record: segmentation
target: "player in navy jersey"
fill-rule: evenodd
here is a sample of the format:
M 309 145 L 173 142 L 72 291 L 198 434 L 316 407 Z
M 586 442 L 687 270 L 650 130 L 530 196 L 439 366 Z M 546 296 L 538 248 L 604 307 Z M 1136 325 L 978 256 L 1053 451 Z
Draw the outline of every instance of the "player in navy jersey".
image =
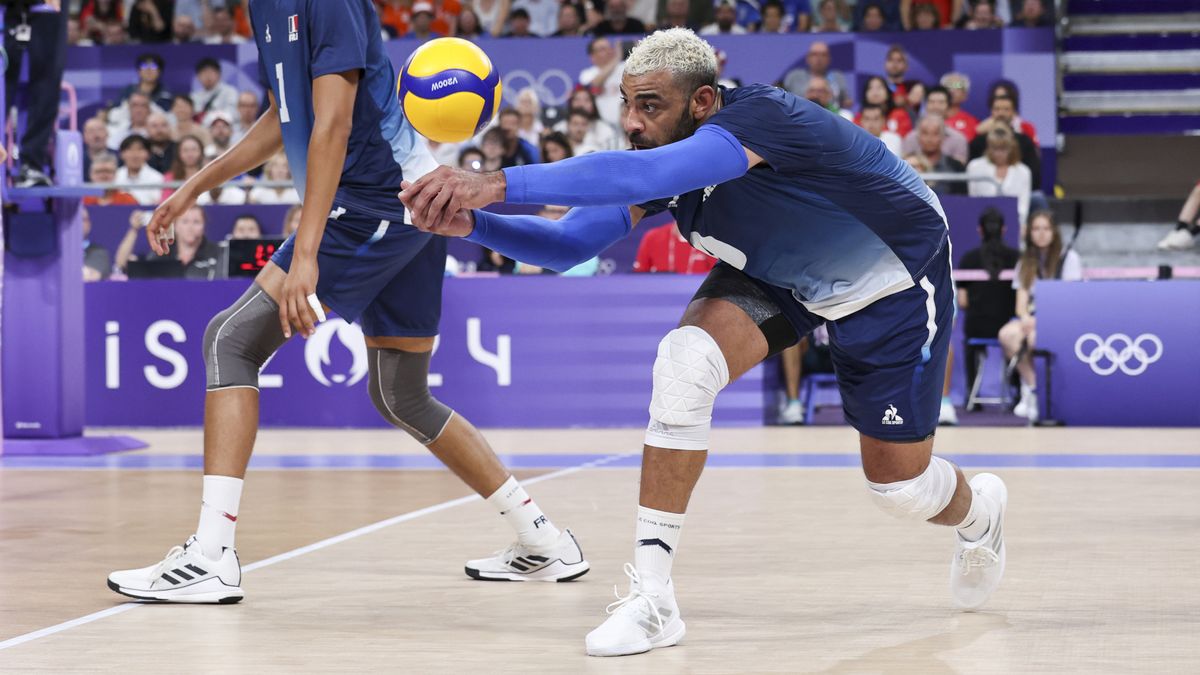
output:
M 1002 525 L 1007 496 L 1003 482 L 992 474 L 978 474 L 969 484 L 956 466 L 932 454 L 954 306 L 947 223 L 939 201 L 915 173 L 864 130 L 808 101 L 764 84 L 726 90 L 717 86 L 713 48 L 684 28 L 657 32 L 639 43 L 626 62 L 621 88 L 626 104 L 622 119 L 634 152 L 595 153 L 553 164 L 528 166 L 482 175 L 441 168 L 404 188 L 401 198 L 422 230 L 468 238 L 523 262 L 559 269 L 592 255 L 626 235 L 645 213 L 670 209 L 690 243 L 721 260 L 697 292 L 681 321 L 659 344 L 644 452 L 633 565 L 626 565 L 631 591 L 610 608 L 611 617 L 586 637 L 587 653 L 602 656 L 630 654 L 677 643 L 685 634 L 670 575 L 689 498 L 705 464 L 712 407 L 718 392 L 730 381 L 826 322 L 846 419 L 860 434 L 860 449 L 869 496 L 893 516 L 956 527 L 956 550 L 951 563 L 951 599 L 962 608 L 980 607 L 997 586 L 1004 568 Z M 500 200 L 577 206 L 559 221 L 467 210 Z
M 305 207 L 298 231 L 282 245 L 245 294 L 209 324 L 203 343 L 207 377 L 205 414 L 203 498 L 197 534 L 155 566 L 112 573 L 107 584 L 115 591 L 135 598 L 181 602 L 238 602 L 243 596 L 233 538 L 243 481 L 258 425 L 258 370 L 295 331 L 310 337 L 326 307 L 363 326 L 368 354 L 370 398 L 385 419 L 415 437 L 504 516 L 517 533 L 516 543 L 491 557 L 467 562 L 466 573 L 476 579 L 562 581 L 584 575 L 589 567 L 570 531 L 559 531 L 526 493 L 471 424 L 431 396 L 427 384 L 430 357 L 438 327 L 445 256 L 444 240 L 415 229 L 394 194 L 403 179 L 419 177 L 437 166 L 426 145 L 404 118 L 394 93 L 396 77 L 384 50 L 378 18 L 372 0 L 251 0 L 250 14 L 260 58 L 260 78 L 269 85 L 269 108 L 240 141 L 186 183 L 157 209 L 146 231 L 153 249 L 162 255 L 171 243 L 173 221 L 193 204 L 197 196 L 261 164 L 283 149 Z

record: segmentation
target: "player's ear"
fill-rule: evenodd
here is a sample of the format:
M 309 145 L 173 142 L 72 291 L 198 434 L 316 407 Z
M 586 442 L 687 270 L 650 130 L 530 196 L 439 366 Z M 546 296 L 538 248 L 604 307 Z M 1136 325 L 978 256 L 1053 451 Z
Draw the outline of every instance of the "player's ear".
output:
M 693 117 L 698 120 L 705 119 L 712 111 L 716 104 L 717 98 L 717 93 L 714 87 L 707 85 L 703 85 L 694 92 L 691 99 L 691 106 Z

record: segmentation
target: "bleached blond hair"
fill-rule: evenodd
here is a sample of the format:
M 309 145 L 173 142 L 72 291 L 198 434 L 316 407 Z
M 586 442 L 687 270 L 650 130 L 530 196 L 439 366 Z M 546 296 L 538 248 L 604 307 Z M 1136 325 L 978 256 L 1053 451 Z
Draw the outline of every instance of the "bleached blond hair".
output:
M 718 67 L 716 56 L 712 46 L 687 28 L 671 28 L 657 31 L 639 41 L 633 49 L 625 63 L 624 73 L 636 77 L 663 70 L 670 72 L 677 83 L 684 86 L 690 94 L 705 85 L 716 86 Z

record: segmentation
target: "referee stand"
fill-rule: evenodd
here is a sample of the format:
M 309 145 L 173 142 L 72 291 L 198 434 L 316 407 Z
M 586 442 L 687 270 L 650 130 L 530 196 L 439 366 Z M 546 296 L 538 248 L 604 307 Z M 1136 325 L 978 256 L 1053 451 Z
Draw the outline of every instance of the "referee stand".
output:
M 83 196 L 101 191 L 83 187 L 83 142 L 76 126 L 74 89 L 64 84 L 68 97 L 68 129 L 55 129 L 53 161 L 54 186 L 20 189 L 8 187 L 8 180 L 0 181 L 0 202 L 3 206 L 3 255 L 0 264 L 0 393 L 5 455 L 91 455 L 146 446 L 135 439 L 117 436 L 84 436 L 85 406 L 84 298 L 81 203 Z M 0 90 L 0 129 L 7 129 L 6 106 Z M 0 15 L 0 31 L 5 29 Z

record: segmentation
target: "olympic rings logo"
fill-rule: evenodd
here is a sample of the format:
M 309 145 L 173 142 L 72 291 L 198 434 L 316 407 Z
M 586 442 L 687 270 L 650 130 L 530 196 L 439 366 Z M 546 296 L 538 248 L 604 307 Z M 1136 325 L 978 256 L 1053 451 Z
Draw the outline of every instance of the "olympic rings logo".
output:
M 1088 365 L 1097 375 L 1106 376 L 1120 370 L 1129 376 L 1137 376 L 1144 372 L 1149 365 L 1159 360 L 1163 353 L 1163 344 L 1158 336 L 1147 333 L 1140 334 L 1134 339 L 1123 333 L 1116 333 L 1104 339 L 1094 333 L 1085 333 L 1078 338 L 1074 348 L 1077 358 Z M 1148 347 L 1153 349 L 1153 353 L 1147 352 Z
M 559 106 L 565 103 L 569 97 L 575 85 L 574 79 L 564 71 L 559 69 L 550 69 L 542 72 L 537 78 L 529 71 L 523 70 L 516 70 L 506 73 L 503 79 L 503 97 L 506 101 L 515 102 L 519 92 L 526 87 L 532 87 L 543 106 Z

